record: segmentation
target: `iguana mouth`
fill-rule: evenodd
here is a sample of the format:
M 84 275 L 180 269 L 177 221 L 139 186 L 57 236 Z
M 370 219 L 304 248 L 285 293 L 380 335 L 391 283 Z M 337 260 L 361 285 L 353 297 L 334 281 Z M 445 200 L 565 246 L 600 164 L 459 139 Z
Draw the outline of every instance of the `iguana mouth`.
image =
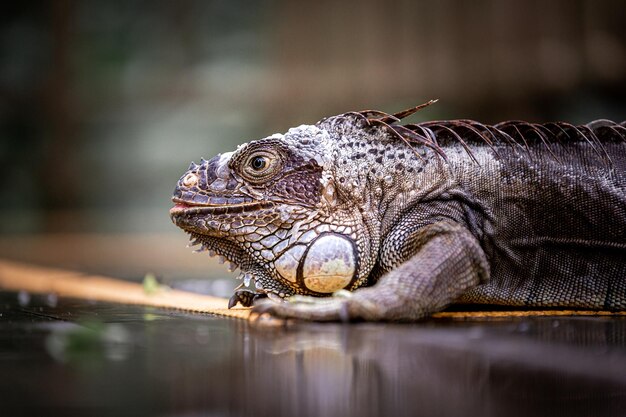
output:
M 202 203 L 194 201 L 187 201 L 177 198 L 171 200 L 176 204 L 170 210 L 170 215 L 185 214 L 217 214 L 249 212 L 267 208 L 273 206 L 273 202 L 261 201 L 256 200 L 246 197 L 208 197 L 207 201 Z

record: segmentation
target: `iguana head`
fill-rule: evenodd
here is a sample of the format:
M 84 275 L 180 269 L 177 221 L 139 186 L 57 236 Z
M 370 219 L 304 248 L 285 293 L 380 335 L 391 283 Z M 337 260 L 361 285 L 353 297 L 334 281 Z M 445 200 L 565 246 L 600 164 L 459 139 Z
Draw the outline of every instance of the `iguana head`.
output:
M 363 258 L 370 258 L 369 238 L 355 202 L 338 194 L 334 172 L 334 147 L 330 145 L 333 139 L 327 130 L 316 126 L 302 126 L 290 130 L 284 135 L 278 134 L 239 146 L 236 151 L 218 155 L 197 165 L 193 163 L 178 182 L 173 198 L 176 205 L 169 211 L 173 222 L 191 235 L 194 243 L 201 244 L 202 249 L 221 256 L 241 268 L 244 280 L 254 279 L 257 290 L 276 294 L 283 297 L 293 294 L 326 295 L 341 289 L 352 289 L 360 285 L 370 270 L 363 270 Z
M 409 189 L 399 178 L 404 178 L 402 171 L 417 161 L 409 147 L 398 153 L 398 140 L 362 113 L 348 113 L 322 120 L 315 125 L 305 125 L 239 146 L 236 151 L 218 155 L 199 164 L 192 163 L 177 184 L 173 197 L 175 205 L 170 212 L 173 222 L 191 235 L 193 244 L 198 244 L 212 255 L 220 255 L 242 270 L 240 276 L 247 283 L 254 279 L 257 292 L 287 296 L 294 294 L 327 295 L 342 289 L 352 290 L 364 284 L 376 261 L 379 245 L 379 210 L 370 205 L 379 204 L 386 191 Z M 391 161 L 390 153 L 398 154 L 398 159 Z

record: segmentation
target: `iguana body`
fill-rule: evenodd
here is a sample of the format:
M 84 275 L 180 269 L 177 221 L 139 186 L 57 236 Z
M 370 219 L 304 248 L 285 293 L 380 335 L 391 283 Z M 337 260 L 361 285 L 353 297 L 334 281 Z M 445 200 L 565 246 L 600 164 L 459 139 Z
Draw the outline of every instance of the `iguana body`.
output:
M 421 107 L 393 115 L 371 111 L 347 113 L 240 146 L 238 150 L 191 166 L 179 182 L 172 199 L 178 204 L 170 211 L 173 221 L 191 235 L 205 249 L 223 256 L 240 267 L 244 281 L 255 280 L 255 289 L 239 289 L 231 301 L 249 305 L 261 294 L 288 300 L 282 303 L 266 300 L 255 304 L 255 310 L 285 317 L 318 320 L 416 320 L 455 302 L 546 307 L 561 307 L 626 310 L 626 127 L 606 120 L 576 127 L 565 123 L 539 124 L 508 122 L 489 127 L 473 121 L 443 121 L 401 126 L 398 121 Z M 295 294 L 328 298 L 288 297 Z

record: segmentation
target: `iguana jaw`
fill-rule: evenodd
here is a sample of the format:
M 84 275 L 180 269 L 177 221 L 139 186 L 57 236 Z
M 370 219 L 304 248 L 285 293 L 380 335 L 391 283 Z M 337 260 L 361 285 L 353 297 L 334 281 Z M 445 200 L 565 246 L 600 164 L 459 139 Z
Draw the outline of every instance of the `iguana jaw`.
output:
M 262 202 L 243 197 L 209 197 L 209 202 L 204 204 L 189 202 L 175 198 L 171 199 L 176 205 L 170 209 L 170 215 L 176 224 L 176 220 L 173 218 L 187 215 L 200 214 L 204 215 L 219 214 L 251 212 L 265 208 L 270 208 L 273 204 L 269 202 Z M 238 202 L 242 200 L 249 200 L 242 203 L 237 203 L 231 204 L 230 202 Z

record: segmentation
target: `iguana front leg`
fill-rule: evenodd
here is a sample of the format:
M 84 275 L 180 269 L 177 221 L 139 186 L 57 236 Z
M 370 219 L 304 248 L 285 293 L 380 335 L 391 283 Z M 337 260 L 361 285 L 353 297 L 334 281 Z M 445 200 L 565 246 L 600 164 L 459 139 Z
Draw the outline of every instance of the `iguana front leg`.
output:
M 401 224 L 390 234 L 381 250 L 381 262 L 391 268 L 373 287 L 358 289 L 349 297 L 333 297 L 329 298 L 299 297 L 293 302 L 279 303 L 263 300 L 254 307 L 253 313 L 268 313 L 279 317 L 321 321 L 332 321 L 357 319 L 372 320 L 417 320 L 443 308 L 454 301 L 464 292 L 488 278 L 489 268 L 485 255 L 477 240 L 466 228 L 451 220 L 443 220 L 425 226 Z

